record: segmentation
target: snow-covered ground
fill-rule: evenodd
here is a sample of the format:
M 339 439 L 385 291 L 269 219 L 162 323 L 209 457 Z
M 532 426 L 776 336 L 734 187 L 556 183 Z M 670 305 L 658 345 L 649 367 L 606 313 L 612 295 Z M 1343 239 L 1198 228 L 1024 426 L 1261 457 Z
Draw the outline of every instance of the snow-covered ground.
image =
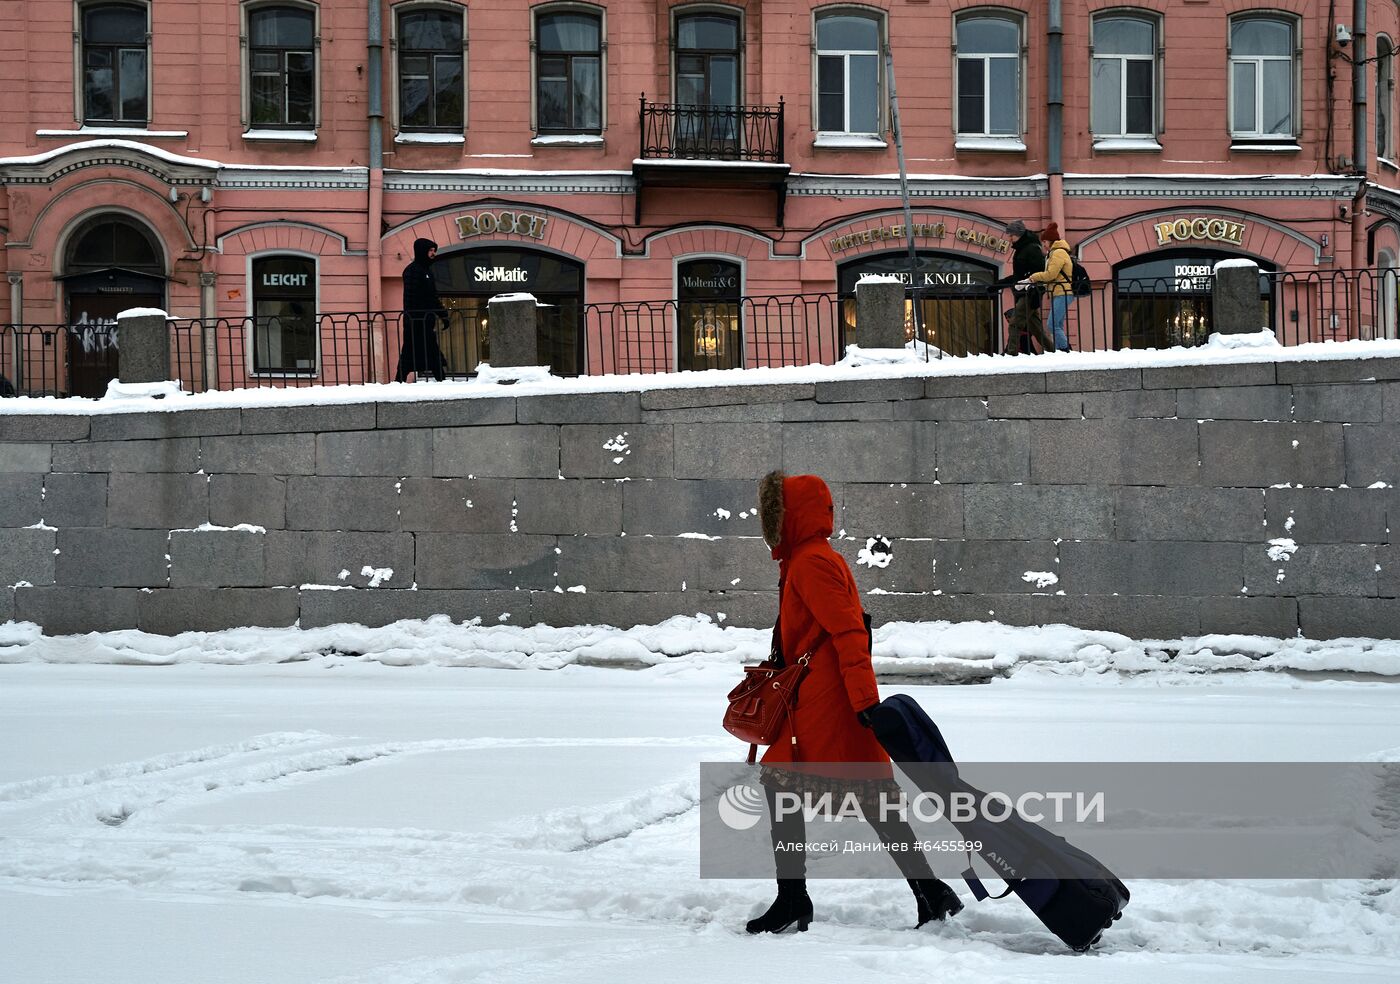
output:
M 1093 956 L 1069 955 L 1016 900 L 972 904 L 948 926 L 912 930 L 913 901 L 900 881 L 813 883 L 818 920 L 807 934 L 753 940 L 741 926 L 771 895 L 771 882 L 698 879 L 697 762 L 734 760 L 743 750 L 717 727 L 725 694 L 756 633 L 690 624 L 709 656 L 645 659 L 679 640 L 682 628 L 538 630 L 514 637 L 515 645 L 554 643 L 556 653 L 633 654 L 613 667 L 560 657 L 523 670 L 344 654 L 442 652 L 451 633 L 427 624 L 353 630 L 293 645 L 294 632 L 262 640 L 285 656 L 200 662 L 193 637 L 164 643 L 162 665 L 119 665 L 121 651 L 160 654 L 156 636 L 49 638 L 9 625 L 0 644 L 0 800 L 0 981 L 213 984 L 709 981 L 998 982 L 1375 982 L 1400 980 L 1400 888 L 1393 882 L 1130 882 L 1134 900 Z M 1400 686 L 1373 673 L 1211 672 L 1164 666 L 1133 674 L 1059 656 L 1118 643 L 1106 634 L 1066 651 L 1064 630 L 1041 630 L 1046 657 L 1012 659 L 1015 670 L 984 685 L 932 686 L 886 680 L 883 690 L 911 692 L 938 720 L 962 760 L 1357 760 L 1400 747 Z M 968 649 L 979 632 L 997 652 L 1027 646 L 1037 630 L 962 629 Z M 881 639 L 882 660 L 913 660 L 914 627 Z

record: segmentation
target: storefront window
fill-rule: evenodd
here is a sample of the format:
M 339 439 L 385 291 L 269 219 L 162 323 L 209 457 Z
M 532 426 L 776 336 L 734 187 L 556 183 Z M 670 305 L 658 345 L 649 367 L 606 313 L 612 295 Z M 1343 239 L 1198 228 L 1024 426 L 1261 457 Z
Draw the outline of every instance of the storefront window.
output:
M 451 375 L 465 375 L 475 372 L 479 362 L 490 361 L 489 300 L 496 295 L 521 292 L 533 294 L 542 306 L 536 309 L 539 353 L 557 375 L 581 375 L 583 352 L 581 341 L 583 290 L 583 265 L 551 253 L 508 247 L 463 250 L 441 255 L 433 266 L 439 296 L 450 315 L 447 327 L 438 336 Z
M 956 256 L 923 251 L 917 254 L 917 267 L 911 274 L 908 253 L 892 252 L 862 258 L 840 266 L 837 281 L 843 301 L 844 344 L 859 343 L 855 292 L 860 277 L 869 274 L 898 276 L 911 290 L 905 305 L 905 340 L 919 339 L 950 355 L 990 354 L 997 351 L 996 323 L 997 297 L 990 286 L 999 276 L 995 268 Z
M 314 259 L 299 256 L 282 255 L 257 258 L 252 263 L 253 331 L 253 371 L 257 373 L 280 373 L 313 374 L 317 369 L 317 327 L 316 267 Z
M 315 121 L 315 88 L 314 13 L 303 7 L 258 7 L 248 12 L 249 25 L 250 117 L 253 127 L 311 127 Z
M 1192 346 L 1204 343 L 1212 331 L 1212 293 L 1214 264 L 1233 255 L 1218 251 L 1195 250 L 1155 256 L 1119 267 L 1115 272 L 1115 347 L 1121 349 L 1166 348 L 1176 346 Z M 1267 274 L 1274 269 L 1270 264 L 1260 263 L 1260 325 L 1273 325 L 1272 283 Z
M 743 366 L 743 344 L 741 326 L 741 272 L 738 264 L 724 260 L 698 260 L 679 264 L 677 270 L 677 368 L 683 370 L 739 368 Z

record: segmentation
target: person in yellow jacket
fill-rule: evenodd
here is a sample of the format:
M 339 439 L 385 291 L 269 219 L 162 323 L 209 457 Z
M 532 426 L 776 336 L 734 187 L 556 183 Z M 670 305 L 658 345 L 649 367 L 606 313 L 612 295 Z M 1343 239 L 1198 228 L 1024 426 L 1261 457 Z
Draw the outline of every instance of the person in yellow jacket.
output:
M 1047 285 L 1051 298 L 1049 325 L 1056 351 L 1071 351 L 1066 328 L 1069 306 L 1075 299 L 1071 283 L 1073 265 L 1068 242 L 1061 238 L 1057 223 L 1051 222 L 1041 231 L 1040 238 L 1047 246 L 1045 271 L 1030 274 L 1027 279 L 1031 282 Z

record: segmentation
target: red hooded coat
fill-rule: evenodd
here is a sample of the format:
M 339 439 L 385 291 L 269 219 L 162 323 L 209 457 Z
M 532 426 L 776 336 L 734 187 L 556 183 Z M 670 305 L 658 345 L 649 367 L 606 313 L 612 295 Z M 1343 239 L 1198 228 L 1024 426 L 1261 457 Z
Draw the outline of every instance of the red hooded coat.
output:
M 810 669 L 800 685 L 794 720 L 797 742 L 792 743 L 793 727 L 787 727 L 761 758 L 764 764 L 791 762 L 843 762 L 888 763 L 890 759 L 872 732 L 860 724 L 855 714 L 879 701 L 857 586 L 847 563 L 827 542 L 833 531 L 833 500 L 825 481 L 814 475 L 782 477 L 781 539 L 771 552 L 780 565 L 780 622 L 783 655 L 789 663 L 811 651 Z

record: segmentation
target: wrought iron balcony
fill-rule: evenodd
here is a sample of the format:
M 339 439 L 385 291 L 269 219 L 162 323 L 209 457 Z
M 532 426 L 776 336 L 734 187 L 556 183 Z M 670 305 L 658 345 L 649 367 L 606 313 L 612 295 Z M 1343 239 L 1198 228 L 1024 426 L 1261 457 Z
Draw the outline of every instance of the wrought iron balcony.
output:
M 648 103 L 644 94 L 640 100 L 640 149 L 632 170 L 637 183 L 634 221 L 641 224 L 643 189 L 656 187 L 713 188 L 760 188 L 775 191 L 777 225 L 782 227 L 787 177 L 790 169 L 784 159 L 784 105 L 781 98 L 777 106 L 718 106 Z
M 641 144 L 639 158 L 643 160 L 689 160 L 784 163 L 784 105 L 781 99 L 777 107 L 761 106 L 710 106 L 649 103 L 643 95 L 640 100 Z

